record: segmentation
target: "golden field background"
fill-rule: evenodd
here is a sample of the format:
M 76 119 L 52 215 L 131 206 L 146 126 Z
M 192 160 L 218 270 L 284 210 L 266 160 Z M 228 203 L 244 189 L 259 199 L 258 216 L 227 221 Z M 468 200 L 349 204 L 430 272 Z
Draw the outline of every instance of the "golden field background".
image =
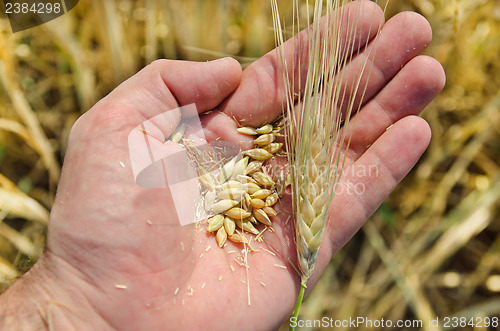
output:
M 431 145 L 416 167 L 358 234 L 334 259 L 302 308 L 301 318 L 315 319 L 327 316 L 340 320 L 360 316 L 375 320 L 422 319 L 450 316 L 500 316 L 500 152 L 500 2 L 493 0 L 406 0 L 390 2 L 386 17 L 405 10 L 414 10 L 424 15 L 433 27 L 434 39 L 426 53 L 438 59 L 444 66 L 448 81 L 443 92 L 422 114 L 434 130 Z M 56 189 L 70 128 L 77 118 L 121 82 L 154 59 L 163 58 L 204 61 L 224 56 L 233 56 L 245 66 L 274 47 L 270 0 L 229 1 L 181 0 L 96 1 L 81 1 L 69 14 L 39 27 L 13 34 L 6 18 L 0 19 L 0 293 L 32 266 L 42 252 L 49 213 Z M 291 13 L 291 0 L 281 1 L 282 13 Z

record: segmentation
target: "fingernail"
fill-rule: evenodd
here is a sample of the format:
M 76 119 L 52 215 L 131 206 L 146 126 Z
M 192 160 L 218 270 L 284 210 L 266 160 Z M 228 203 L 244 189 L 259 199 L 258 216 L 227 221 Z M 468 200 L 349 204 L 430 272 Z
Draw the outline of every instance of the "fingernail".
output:
M 230 56 L 222 58 L 221 58 L 210 61 L 211 62 L 224 61 L 222 60 L 232 59 L 232 57 L 228 57 Z

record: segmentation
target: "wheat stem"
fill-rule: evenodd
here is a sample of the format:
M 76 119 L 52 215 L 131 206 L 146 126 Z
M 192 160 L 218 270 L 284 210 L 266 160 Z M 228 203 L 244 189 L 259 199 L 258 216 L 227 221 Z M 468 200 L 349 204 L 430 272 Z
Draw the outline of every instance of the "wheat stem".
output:
M 292 317 L 292 320 L 297 321 L 301 305 L 303 301 L 304 294 L 307 287 L 305 283 L 301 283 L 301 285 L 297 301 L 295 307 Z M 296 327 L 291 325 L 290 327 L 290 331 L 294 331 Z

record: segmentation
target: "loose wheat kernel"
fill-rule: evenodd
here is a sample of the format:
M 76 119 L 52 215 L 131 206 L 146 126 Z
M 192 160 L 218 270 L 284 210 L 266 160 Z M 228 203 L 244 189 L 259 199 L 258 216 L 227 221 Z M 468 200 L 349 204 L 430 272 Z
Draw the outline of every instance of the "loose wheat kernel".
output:
M 284 143 L 270 143 L 269 145 L 262 147 L 270 153 L 273 154 L 277 153 L 282 148 L 283 144 Z
M 251 195 L 256 193 L 257 192 L 261 190 L 260 186 L 255 183 L 246 183 L 241 186 L 247 191 L 247 193 Z
M 275 140 L 275 136 L 272 134 L 264 134 L 258 137 L 259 138 L 254 139 L 254 143 L 257 145 L 262 146 L 266 146 L 273 142 Z
M 259 232 L 253 225 L 250 221 L 246 220 L 240 220 L 236 219 L 235 222 L 237 226 L 243 230 L 251 233 L 255 235 L 259 234 Z
M 205 188 L 208 190 L 212 190 L 215 188 L 215 184 L 212 176 L 210 173 L 206 173 L 204 174 L 199 176 L 198 178 L 200 182 L 203 186 Z
M 272 187 L 275 183 L 271 178 L 271 177 L 266 174 L 262 172 L 257 172 L 252 175 L 253 177 L 258 183 L 259 184 L 265 187 Z
M 223 226 L 224 216 L 219 214 L 214 216 L 209 219 L 208 224 L 207 231 L 209 232 L 213 232 L 217 231 Z
M 242 134 L 249 135 L 256 135 L 259 133 L 256 130 L 256 129 L 249 127 L 239 127 L 241 128 L 237 128 L 237 131 Z
M 184 134 L 186 127 L 186 123 L 180 123 L 175 129 L 172 134 L 171 133 L 170 139 L 172 142 L 177 143 L 181 140 L 184 135 Z
M 261 189 L 251 194 L 252 199 L 253 198 L 262 199 L 268 198 L 267 197 L 272 194 L 272 191 L 268 189 Z
M 265 206 L 265 202 L 261 199 L 257 199 L 255 198 L 250 200 L 250 203 L 253 208 L 258 209 L 263 208 Z
M 231 180 L 224 183 L 220 186 L 220 189 L 223 190 L 237 188 L 242 188 L 241 184 L 239 181 L 233 180 Z
M 249 157 L 247 156 L 237 162 L 234 167 L 233 172 L 231 176 L 231 179 L 235 179 L 238 176 L 242 174 L 243 174 L 247 167 L 249 161 Z
M 226 228 L 222 227 L 217 231 L 216 238 L 216 240 L 220 248 L 222 248 L 223 247 L 225 243 L 227 238 L 227 234 L 225 229 Z
M 270 207 L 277 203 L 279 197 L 278 193 L 275 192 L 267 197 L 265 201 L 265 206 Z
M 248 239 L 244 236 L 240 234 L 236 233 L 235 233 L 231 236 L 227 238 L 236 243 L 248 243 Z
M 234 233 L 236 225 L 234 221 L 234 220 L 229 217 L 225 217 L 224 220 L 224 228 L 226 232 L 229 236 L 232 236 Z
M 218 198 L 222 200 L 230 200 L 241 201 L 241 200 L 246 192 L 244 189 L 240 188 L 231 188 L 219 192 L 217 195 Z
M 250 183 L 252 184 L 259 185 L 257 181 L 253 178 L 249 176 L 245 175 L 240 175 L 239 177 L 238 175 L 238 180 L 242 183 L 242 187 L 243 186 Z
M 269 216 L 261 209 L 254 209 L 253 212 L 254 217 L 260 222 L 264 224 L 265 225 L 271 226 L 273 225 L 269 218 Z
M 261 209 L 270 217 L 274 217 L 278 214 L 277 213 L 272 207 L 267 206 Z
M 222 200 L 212 205 L 211 212 L 218 214 L 228 210 L 231 208 L 236 206 L 239 202 L 232 200 Z
M 238 207 L 234 207 L 225 212 L 225 215 L 232 218 L 236 220 L 240 220 L 246 218 L 251 215 L 251 213 L 243 209 Z
M 251 174 L 257 171 L 261 168 L 264 161 L 251 161 L 247 166 L 244 172 L 242 173 L 245 175 Z
M 272 132 L 273 130 L 273 126 L 270 124 L 266 124 L 261 127 L 256 129 L 256 132 L 260 134 L 267 134 Z
M 256 160 L 262 160 L 260 161 L 266 160 L 272 157 L 273 155 L 266 150 L 261 148 L 254 148 L 256 149 L 251 149 L 243 152 L 244 155 L 247 155 L 252 158 Z
M 251 198 L 249 194 L 247 193 L 245 193 L 245 195 L 243 199 L 242 200 L 242 208 L 248 211 L 250 211 L 252 207 L 251 202 Z

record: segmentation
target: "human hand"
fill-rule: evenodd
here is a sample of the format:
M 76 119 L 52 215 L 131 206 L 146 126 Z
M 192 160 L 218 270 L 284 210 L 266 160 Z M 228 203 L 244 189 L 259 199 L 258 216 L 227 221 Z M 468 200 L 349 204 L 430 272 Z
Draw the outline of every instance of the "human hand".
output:
M 242 136 L 236 132 L 237 125 L 233 117 L 246 125 L 257 125 L 275 120 L 282 112 L 283 95 L 279 90 L 279 62 L 271 51 L 242 72 L 238 63 L 231 59 L 201 63 L 161 60 L 153 63 L 122 84 L 79 119 L 72 129 L 62 175 L 49 225 L 46 252 L 23 282 L 28 290 L 40 292 L 37 303 L 55 329 L 81 328 L 133 330 L 142 329 L 274 329 L 291 313 L 299 287 L 299 278 L 288 261 L 296 261 L 293 221 L 285 225 L 286 215 L 292 214 L 290 201 L 284 198 L 278 208 L 282 213 L 274 219 L 274 233 L 265 232 L 264 243 L 254 245 L 273 251 L 275 256 L 263 250 L 248 255 L 248 276 L 252 304 L 247 306 L 247 270 L 233 261 L 242 246 L 230 243 L 223 249 L 217 248 L 213 237 L 191 225 L 179 227 L 169 189 L 146 189 L 136 184 L 131 170 L 127 138 L 129 133 L 142 122 L 171 109 L 195 103 L 208 140 L 220 139 L 245 144 Z M 330 208 L 330 217 L 315 271 L 308 284 L 313 286 L 331 258 L 362 225 L 419 159 L 429 142 L 430 130 L 425 121 L 416 116 L 439 92 L 444 84 L 444 74 L 437 60 L 418 55 L 431 41 L 430 25 L 420 16 L 413 13 L 400 13 L 383 26 L 367 92 L 369 99 L 357 115 L 356 126 L 349 128 L 353 133 L 343 183 L 350 186 L 363 185 L 363 194 L 351 194 L 346 191 L 337 194 Z M 373 37 L 368 28 L 378 25 L 383 15 L 368 8 L 359 20 L 367 23 L 360 33 L 360 39 Z M 368 168 L 373 165 L 379 170 L 370 176 L 362 176 L 349 169 Z M 178 123 L 158 128 L 165 138 Z M 22 292 L 22 287 L 14 285 L 7 295 L 11 298 Z

